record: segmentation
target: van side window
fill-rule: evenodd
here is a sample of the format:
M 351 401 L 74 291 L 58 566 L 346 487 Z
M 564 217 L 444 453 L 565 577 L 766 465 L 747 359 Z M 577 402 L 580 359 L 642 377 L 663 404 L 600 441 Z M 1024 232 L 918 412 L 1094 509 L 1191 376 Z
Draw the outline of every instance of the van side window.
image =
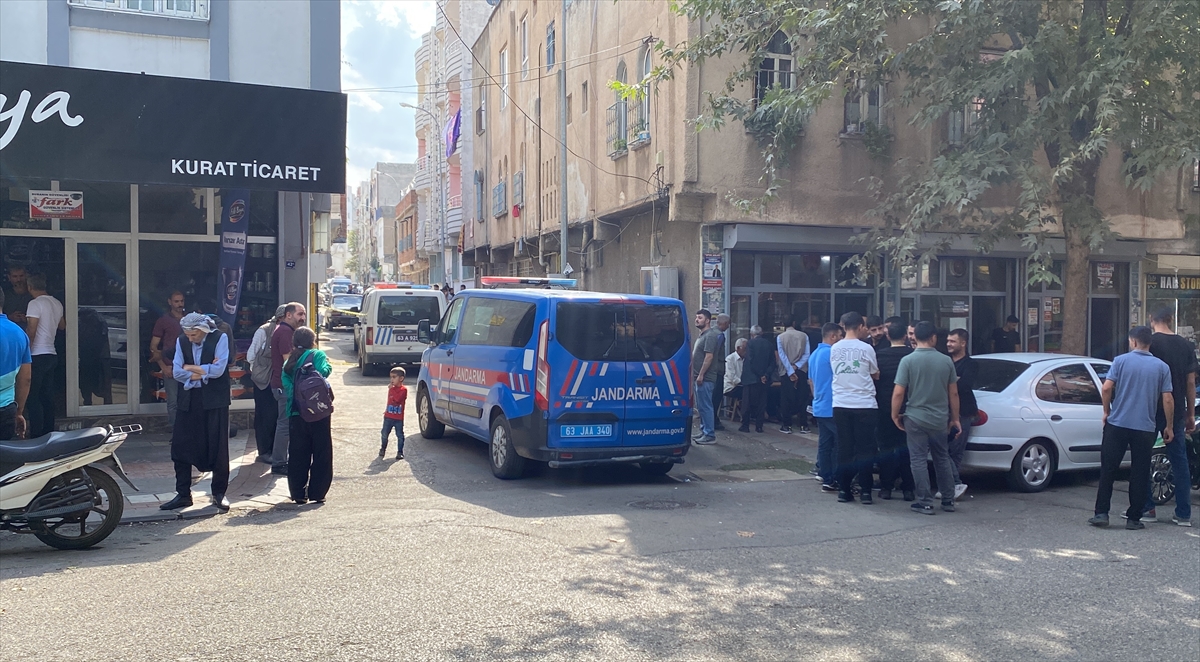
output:
M 455 333 L 459 326 L 459 319 L 464 299 L 457 299 L 451 305 L 442 319 L 439 330 L 439 342 L 444 343 L 453 342 Z
M 422 320 L 429 320 L 431 324 L 437 323 L 440 305 L 438 299 L 432 296 L 386 296 L 380 297 L 377 309 L 377 325 L 396 325 L 415 326 Z
M 460 328 L 458 344 L 465 345 L 483 345 L 505 347 L 525 347 L 532 337 L 536 312 L 535 304 L 526 302 L 475 296 L 467 302 Z

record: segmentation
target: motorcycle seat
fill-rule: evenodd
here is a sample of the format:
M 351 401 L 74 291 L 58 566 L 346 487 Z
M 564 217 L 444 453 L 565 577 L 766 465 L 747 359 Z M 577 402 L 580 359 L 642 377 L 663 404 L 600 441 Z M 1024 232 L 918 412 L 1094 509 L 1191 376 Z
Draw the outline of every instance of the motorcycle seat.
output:
M 100 446 L 108 436 L 108 429 L 94 427 L 64 432 L 53 432 L 33 439 L 0 441 L 0 462 L 5 464 L 14 463 L 25 464 L 42 461 L 91 450 Z

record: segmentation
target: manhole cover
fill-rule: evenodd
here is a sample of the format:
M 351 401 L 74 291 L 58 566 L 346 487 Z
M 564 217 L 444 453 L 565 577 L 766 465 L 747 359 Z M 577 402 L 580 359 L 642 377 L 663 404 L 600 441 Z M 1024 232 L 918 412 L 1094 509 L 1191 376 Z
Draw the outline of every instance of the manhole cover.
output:
M 631 502 L 627 505 L 634 508 L 650 510 L 670 510 L 696 508 L 697 504 L 691 502 L 659 499 L 651 499 Z

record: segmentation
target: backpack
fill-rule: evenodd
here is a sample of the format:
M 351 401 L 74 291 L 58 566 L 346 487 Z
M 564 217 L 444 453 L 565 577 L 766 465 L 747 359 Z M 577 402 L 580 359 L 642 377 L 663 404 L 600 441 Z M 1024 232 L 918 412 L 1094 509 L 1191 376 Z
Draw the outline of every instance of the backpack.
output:
M 316 371 L 310 354 L 295 371 L 293 380 L 294 406 L 303 420 L 310 423 L 319 421 L 329 418 L 334 410 L 333 402 L 334 396 L 330 385 L 326 378 Z
M 260 328 L 266 335 L 266 342 L 251 364 L 251 376 L 253 381 L 258 388 L 265 390 L 269 389 L 272 369 L 272 358 L 271 354 L 272 344 L 272 335 L 277 325 L 274 321 L 263 324 Z

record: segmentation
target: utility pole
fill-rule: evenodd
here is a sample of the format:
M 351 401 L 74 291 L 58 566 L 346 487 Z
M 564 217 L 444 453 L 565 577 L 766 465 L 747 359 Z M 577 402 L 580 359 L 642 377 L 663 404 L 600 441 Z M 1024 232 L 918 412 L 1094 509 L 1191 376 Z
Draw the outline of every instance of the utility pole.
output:
M 561 206 L 560 213 L 560 258 L 559 273 L 564 274 L 568 273 L 568 251 L 569 241 L 568 216 L 569 210 L 567 181 L 568 177 L 567 118 L 567 9 L 569 0 L 562 0 L 562 12 L 559 41 L 560 46 L 559 69 L 560 93 L 559 106 L 561 143 L 560 148 L 560 181 L 559 186 Z

